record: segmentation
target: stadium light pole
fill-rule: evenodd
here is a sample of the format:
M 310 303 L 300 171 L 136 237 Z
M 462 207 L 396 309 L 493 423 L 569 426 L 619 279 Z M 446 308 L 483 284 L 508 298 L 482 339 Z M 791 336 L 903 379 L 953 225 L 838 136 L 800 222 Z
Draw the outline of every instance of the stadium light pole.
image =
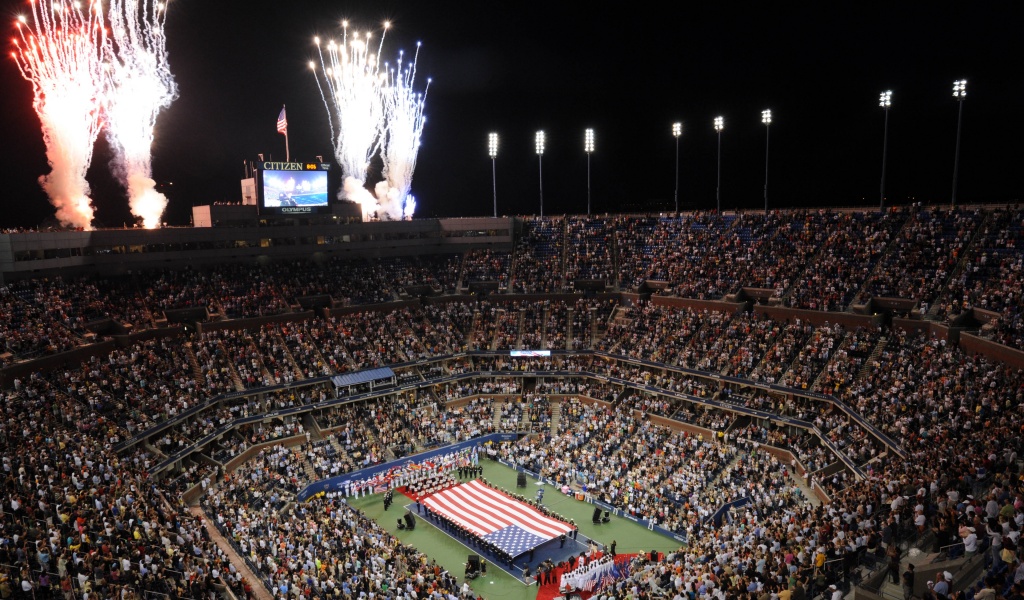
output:
M 543 186 L 542 163 L 542 159 L 545 148 L 545 132 L 542 130 L 536 132 L 535 139 L 535 149 L 538 156 L 539 172 L 540 212 L 540 216 L 542 219 L 544 215 L 543 206 Z
M 887 137 L 889 114 L 889 110 L 891 106 L 891 102 L 892 90 L 881 93 L 879 99 L 879 106 L 884 109 L 883 149 L 882 158 L 882 164 L 880 190 L 880 209 L 884 209 L 885 203 L 885 189 L 887 158 Z
M 674 193 L 675 209 L 676 214 L 678 217 L 679 209 L 679 201 L 678 197 L 679 185 L 679 141 L 682 131 L 682 126 L 681 122 L 676 122 L 672 124 L 672 134 L 675 139 L 676 152 L 675 163 L 675 189 Z
M 496 176 L 496 170 L 495 161 L 498 151 L 498 134 L 493 132 L 488 134 L 488 154 L 492 161 L 492 183 L 493 189 L 494 217 L 495 219 L 497 216 Z
M 720 116 L 714 119 L 714 128 L 717 133 L 718 139 L 717 164 L 717 175 L 716 198 L 717 210 L 720 215 L 721 213 L 720 186 L 721 176 L 721 133 L 724 128 L 724 117 Z
M 762 123 L 766 125 L 766 139 L 765 162 L 765 173 L 764 196 L 765 214 L 768 215 L 768 188 L 769 146 L 770 125 L 772 121 L 772 116 L 770 108 L 762 111 Z
M 951 204 L 952 208 L 956 206 L 956 199 L 959 157 L 961 134 L 962 115 L 963 101 L 966 95 L 966 79 L 954 81 L 953 90 L 953 95 L 959 105 L 958 112 L 957 128 L 955 152 L 952 189 Z
M 587 155 L 587 215 L 591 216 L 591 177 L 590 158 L 595 146 L 594 130 L 590 128 L 585 129 L 584 150 Z

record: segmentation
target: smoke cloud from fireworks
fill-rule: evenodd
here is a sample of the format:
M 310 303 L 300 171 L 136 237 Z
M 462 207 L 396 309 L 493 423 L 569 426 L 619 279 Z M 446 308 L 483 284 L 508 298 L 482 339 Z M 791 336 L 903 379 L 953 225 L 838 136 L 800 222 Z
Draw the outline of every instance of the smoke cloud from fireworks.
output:
M 56 217 L 63 225 L 86 229 L 90 228 L 94 213 L 85 176 L 91 162 L 94 145 L 101 126 L 101 112 L 104 99 L 104 63 L 105 33 L 101 4 L 96 0 L 83 9 L 81 3 L 65 0 L 55 0 L 41 3 L 32 2 L 31 20 L 23 17 L 17 21 L 18 34 L 12 54 L 24 78 L 32 83 L 34 94 L 33 105 L 40 119 L 50 173 L 41 177 L 40 182 L 50 201 L 56 208 Z
M 423 108 L 426 92 L 418 93 L 413 90 L 416 60 L 406 66 L 400 54 L 396 70 L 380 69 L 379 55 L 385 38 L 382 34 L 376 55 L 370 51 L 371 34 L 349 36 L 346 21 L 341 44 L 330 41 L 324 50 L 317 37 L 320 65 L 317 81 L 328 115 L 335 154 L 345 177 L 339 197 L 360 203 L 365 221 L 374 214 L 383 219 L 411 218 L 415 208 L 415 201 L 409 194 L 424 122 Z M 366 171 L 372 159 L 379 154 L 383 164 L 383 180 L 375 185 L 373 194 L 366 189 Z M 316 72 L 316 63 L 309 64 Z
M 363 214 L 363 220 L 366 220 L 378 210 L 379 206 L 377 200 L 371 192 L 365 188 L 365 182 L 354 177 L 350 176 L 344 176 L 342 188 L 339 193 L 339 198 L 346 199 L 359 204 Z
M 107 134 L 115 153 L 114 171 L 128 191 L 130 210 L 147 229 L 158 227 L 167 202 L 166 197 L 155 190 L 155 182 L 152 178 L 151 149 L 157 115 L 176 98 L 176 87 L 169 68 L 164 31 L 166 5 L 154 0 L 111 0 L 109 11 L 110 31 L 107 106 Z

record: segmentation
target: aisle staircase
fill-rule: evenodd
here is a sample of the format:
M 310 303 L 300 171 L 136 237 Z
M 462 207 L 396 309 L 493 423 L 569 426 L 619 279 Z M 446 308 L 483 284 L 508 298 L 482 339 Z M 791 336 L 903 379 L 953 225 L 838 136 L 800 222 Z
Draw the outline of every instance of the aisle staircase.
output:
M 245 337 L 251 350 L 256 353 L 254 355 L 258 363 L 259 370 L 258 372 L 259 376 L 265 381 L 270 382 L 274 382 L 275 380 L 273 373 L 268 369 L 264 360 L 262 350 L 252 336 L 247 334 Z
M 524 406 L 522 411 L 518 428 L 518 431 L 528 432 L 532 432 L 532 424 L 530 420 L 530 416 L 528 408 L 526 407 L 524 402 Z
M 495 431 L 501 431 L 501 416 L 500 403 L 497 403 L 493 398 L 490 402 L 492 410 L 492 414 L 493 426 Z
M 872 352 L 864 362 L 858 374 L 858 381 L 869 375 L 873 365 L 878 363 L 888 343 L 888 337 L 883 336 L 879 340 Z
M 854 294 L 850 302 L 844 309 L 849 311 L 854 304 L 859 304 L 858 298 L 865 294 L 869 288 L 871 283 L 875 280 L 879 273 L 887 269 L 886 262 L 895 249 L 899 246 L 899 242 L 902 238 L 904 231 L 917 221 L 917 213 L 908 216 L 908 217 L 890 239 L 886 249 L 875 264 L 871 272 L 864 281 L 857 293 Z
M 242 392 L 246 389 L 237 369 L 232 361 L 228 360 L 227 363 L 232 381 L 235 385 L 236 391 Z M 222 342 L 218 340 L 217 343 L 219 349 L 223 354 L 225 356 L 230 356 L 226 348 Z
M 192 369 L 193 375 L 196 381 L 200 382 L 204 381 L 204 376 L 193 348 L 191 342 L 184 345 L 184 347 L 187 359 Z
M 281 349 L 284 356 L 290 365 L 292 370 L 296 377 L 296 381 L 301 381 L 306 378 L 305 374 L 299 366 L 283 337 L 279 333 L 275 333 L 275 338 Z
M 557 436 L 561 412 L 561 401 L 556 400 L 552 400 L 550 405 L 551 409 L 550 432 L 552 436 Z

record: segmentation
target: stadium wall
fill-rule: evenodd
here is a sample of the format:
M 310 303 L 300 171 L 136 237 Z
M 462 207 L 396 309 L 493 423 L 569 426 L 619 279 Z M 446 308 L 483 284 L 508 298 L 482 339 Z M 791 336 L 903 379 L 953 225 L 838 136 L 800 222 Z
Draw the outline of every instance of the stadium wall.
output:
M 651 303 L 657 306 L 663 306 L 677 308 L 688 308 L 696 310 L 708 310 L 714 312 L 735 313 L 746 305 L 742 302 L 733 302 L 713 300 L 704 300 L 665 296 L 657 295 L 651 296 Z
M 980 354 L 988 358 L 1000 361 L 1017 368 L 1024 368 L 1024 352 L 1010 348 L 986 339 L 965 332 L 960 334 L 960 346 L 967 352 L 971 354 Z
M 242 330 L 255 330 L 267 325 L 278 323 L 303 322 L 313 319 L 316 314 L 312 311 L 302 311 L 260 317 L 219 321 L 207 321 L 197 323 L 197 329 L 199 333 L 225 330 L 229 331 Z
M 230 473 L 265 449 L 280 445 L 290 448 L 305 443 L 306 439 L 304 435 L 297 435 L 278 439 L 253 445 L 234 457 L 224 464 L 224 469 L 225 473 Z
M 71 368 L 94 356 L 101 355 L 106 355 L 113 351 L 116 345 L 112 339 L 107 339 L 96 343 L 84 345 L 62 353 L 49 355 L 35 359 L 10 365 L 0 370 L 0 385 L 7 387 L 12 386 L 15 379 L 24 378 L 38 371 L 49 371 L 61 368 Z
M 359 305 L 353 305 L 327 309 L 324 311 L 327 318 L 365 312 L 379 312 L 397 310 L 409 307 L 420 306 L 421 302 L 417 299 L 391 302 L 379 304 Z
M 69 367 L 96 356 L 104 356 L 112 352 L 115 347 L 129 347 L 136 343 L 164 337 L 171 338 L 180 337 L 184 333 L 182 327 L 167 327 L 140 331 L 125 335 L 114 335 L 95 343 L 85 345 L 62 353 L 45 356 L 35 359 L 9 365 L 0 370 L 0 386 L 9 387 L 13 385 L 14 379 L 27 377 L 36 372 Z
M 654 424 L 676 431 L 684 431 L 692 435 L 701 436 L 706 440 L 715 440 L 723 437 L 713 430 L 655 415 L 648 413 L 642 413 L 638 410 L 634 410 L 634 417 L 639 419 L 645 416 Z
M 512 250 L 514 218 L 469 218 L 357 223 L 321 223 L 251 227 L 217 228 L 106 229 L 91 231 L 49 231 L 0 234 L 0 281 L 75 273 L 96 273 L 107 276 L 127 275 L 138 269 L 157 268 L 178 269 L 210 264 L 250 263 L 265 260 L 352 258 L 458 253 L 477 248 Z
M 840 324 L 847 328 L 866 327 L 876 327 L 884 324 L 884 315 L 860 315 L 849 313 L 826 312 L 806 309 L 801 309 L 755 305 L 753 309 L 754 313 L 782 322 L 791 322 L 797 319 L 819 326 L 826 323 L 835 324 Z

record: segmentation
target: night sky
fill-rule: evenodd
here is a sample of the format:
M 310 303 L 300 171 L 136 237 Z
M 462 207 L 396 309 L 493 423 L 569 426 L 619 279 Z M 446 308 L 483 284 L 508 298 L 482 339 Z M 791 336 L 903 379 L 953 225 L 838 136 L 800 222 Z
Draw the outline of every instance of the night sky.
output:
M 951 94 L 953 80 L 966 77 L 958 200 L 964 202 L 1008 202 L 1024 196 L 1021 137 L 1024 132 L 1024 4 L 1017 2 L 904 2 L 668 3 L 619 4 L 614 12 L 580 2 L 350 2 L 294 0 L 288 2 L 171 0 L 167 29 L 169 58 L 180 96 L 159 119 L 154 147 L 154 177 L 170 199 L 166 222 L 187 225 L 192 205 L 239 199 L 243 162 L 259 154 L 284 160 L 284 139 L 274 128 L 281 104 L 287 104 L 292 159 L 309 161 L 319 154 L 334 162 L 325 108 L 307 64 L 315 53 L 312 37 L 340 38 L 340 20 L 348 18 L 353 30 L 377 30 L 386 18 L 392 21 L 382 58 L 390 60 L 422 40 L 417 84 L 432 78 L 426 109 L 427 121 L 412 188 L 422 217 L 491 215 L 493 195 L 487 134 L 498 131 L 502 141 L 496 164 L 499 214 L 536 214 L 541 166 L 534 151 L 534 133 L 542 128 L 548 136 L 542 164 L 545 214 L 586 212 L 588 159 L 582 148 L 584 128 L 596 129 L 596 149 L 590 158 L 593 211 L 670 210 L 673 200 L 676 153 L 670 124 L 681 120 L 679 197 L 683 209 L 707 209 L 715 206 L 716 142 L 712 119 L 722 114 L 721 196 L 723 209 L 762 207 L 765 170 L 765 132 L 760 110 L 771 108 L 769 202 L 773 207 L 878 205 L 884 116 L 877 99 L 881 90 L 894 90 L 889 125 L 887 195 L 891 203 L 950 200 L 958 107 Z M 8 56 L 0 68 L 3 191 L 0 197 L 0 228 L 52 223 L 53 210 L 36 181 L 48 169 L 30 87 Z M 125 195 L 109 172 L 110 151 L 101 132 L 89 174 L 99 227 L 131 223 Z M 27 3 L 5 2 L 9 25 Z

